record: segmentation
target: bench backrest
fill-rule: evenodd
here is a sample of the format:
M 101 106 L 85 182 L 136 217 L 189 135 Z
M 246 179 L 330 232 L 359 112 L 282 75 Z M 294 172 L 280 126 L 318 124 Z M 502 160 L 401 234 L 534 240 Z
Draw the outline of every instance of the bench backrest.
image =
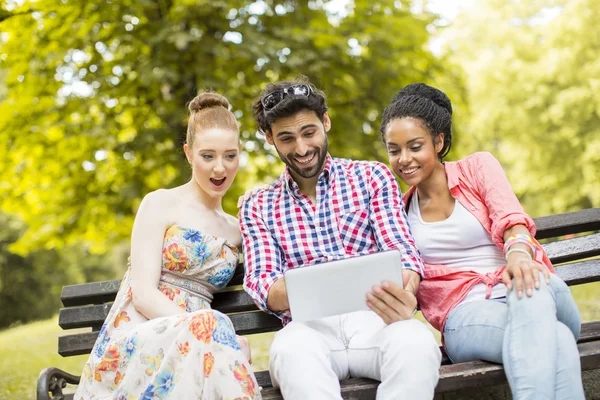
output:
M 590 259 L 600 255 L 600 234 L 592 231 L 600 231 L 600 208 L 594 208 L 574 212 L 536 218 L 537 240 L 561 237 L 567 235 L 577 235 L 577 237 L 565 238 L 542 245 L 557 269 L 557 274 L 569 285 L 581 284 L 600 280 L 600 258 Z M 63 336 L 59 338 L 58 351 L 62 356 L 69 356 L 90 353 L 100 329 L 109 311 L 120 284 L 120 280 L 65 286 L 60 297 L 64 306 L 59 312 L 59 324 L 64 330 L 91 327 L 91 331 Z M 243 265 L 239 264 L 233 279 L 225 290 L 216 294 L 212 304 L 213 308 L 229 315 L 238 334 L 242 335 L 275 331 L 281 328 L 281 322 L 275 317 L 259 311 L 251 299 L 242 289 Z

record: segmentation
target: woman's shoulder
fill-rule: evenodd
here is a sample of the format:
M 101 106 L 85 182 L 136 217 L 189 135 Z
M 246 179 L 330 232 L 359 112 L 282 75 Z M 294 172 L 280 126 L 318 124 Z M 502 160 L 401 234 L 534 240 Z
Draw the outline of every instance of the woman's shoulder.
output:
M 145 206 L 153 209 L 156 208 L 162 208 L 167 205 L 172 204 L 177 198 L 172 191 L 175 189 L 163 189 L 161 188 L 148 193 L 143 197 L 140 207 Z
M 166 195 L 164 192 L 165 189 L 159 189 L 150 192 L 145 195 L 144 196 L 141 201 L 139 209 L 149 209 L 147 208 L 153 209 L 157 207 L 166 200 Z
M 458 164 L 467 164 L 469 165 L 486 163 L 484 164 L 493 163 L 498 163 L 498 161 L 493 154 L 489 152 L 482 151 L 480 152 L 476 152 L 469 155 L 456 162 Z
M 178 197 L 172 193 L 173 189 L 158 189 L 146 194 L 141 201 L 136 214 L 136 218 L 142 218 L 164 224 L 172 222 L 174 210 L 177 210 Z
M 465 177 L 469 177 L 470 176 L 481 180 L 487 177 L 496 176 L 503 173 L 503 169 L 497 158 L 491 152 L 475 152 L 468 156 L 467 156 L 460 160 L 455 162 L 446 163 L 446 168 L 447 172 L 454 171 L 459 175 Z

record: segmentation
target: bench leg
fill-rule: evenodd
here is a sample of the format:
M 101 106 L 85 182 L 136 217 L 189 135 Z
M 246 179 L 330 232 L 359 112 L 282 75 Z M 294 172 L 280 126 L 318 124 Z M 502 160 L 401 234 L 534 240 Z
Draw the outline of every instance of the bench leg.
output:
M 64 396 L 62 390 L 68 384 L 78 385 L 81 377 L 72 375 L 57 368 L 45 368 L 40 374 L 37 385 L 37 400 L 63 400 Z

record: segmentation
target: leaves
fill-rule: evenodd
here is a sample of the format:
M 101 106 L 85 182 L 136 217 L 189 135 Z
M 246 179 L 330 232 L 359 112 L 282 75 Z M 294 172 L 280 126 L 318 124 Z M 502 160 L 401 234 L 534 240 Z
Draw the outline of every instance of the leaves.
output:
M 451 45 L 450 56 L 469 76 L 466 80 L 470 113 L 462 125 L 464 139 L 461 146 L 462 155 L 477 150 L 491 150 L 502 161 L 517 194 L 528 211 L 534 215 L 544 215 L 600 205 L 600 154 L 597 150 L 600 146 L 600 97 L 598 93 L 600 67 L 597 52 L 600 47 L 600 28 L 597 23 L 600 12 L 600 5 L 592 0 L 505 2 L 483 1 L 456 20 L 446 37 L 447 43 Z
M 256 183 L 267 181 L 280 173 L 283 167 L 257 134 L 251 115 L 251 102 L 268 81 L 291 78 L 302 72 L 328 93 L 333 123 L 330 139 L 332 154 L 352 158 L 385 159 L 378 137 L 378 116 L 395 91 L 410 82 L 429 79 L 443 69 L 424 48 L 429 36 L 426 27 L 434 18 L 425 14 L 413 15 L 399 2 L 390 0 L 370 2 L 356 1 L 347 17 L 335 19 L 316 3 L 301 1 L 185 1 L 181 0 L 117 1 L 44 0 L 25 2 L 10 12 L 17 13 L 35 6 L 36 12 L 6 19 L 1 25 L 5 34 L 0 45 L 0 74 L 6 74 L 5 91 L 0 90 L 0 177 L 0 208 L 21 217 L 29 229 L 11 249 L 23 253 L 40 248 L 57 248 L 81 241 L 89 242 L 95 252 L 103 252 L 128 236 L 139 201 L 146 193 L 161 187 L 174 187 L 191 177 L 181 150 L 186 127 L 186 104 L 198 90 L 213 89 L 227 96 L 240 120 L 247 161 L 224 203 L 226 210 L 235 215 L 237 196 Z

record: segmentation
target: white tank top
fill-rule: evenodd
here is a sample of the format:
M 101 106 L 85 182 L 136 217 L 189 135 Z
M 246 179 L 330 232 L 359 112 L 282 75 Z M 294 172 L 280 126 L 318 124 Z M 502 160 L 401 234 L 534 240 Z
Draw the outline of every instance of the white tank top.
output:
M 425 222 L 421 217 L 417 192 L 415 191 L 411 198 L 408 214 L 408 221 L 417 247 L 420 251 L 425 263 L 432 264 L 441 264 L 451 268 L 474 271 L 481 274 L 489 273 L 506 264 L 502 251 L 493 243 L 489 234 L 476 217 L 472 214 L 456 200 L 453 212 L 446 220 L 433 222 Z M 481 283 L 475 285 L 463 301 L 485 300 L 486 285 Z M 506 296 L 507 290 L 502 282 L 493 287 L 490 298 L 497 298 Z

